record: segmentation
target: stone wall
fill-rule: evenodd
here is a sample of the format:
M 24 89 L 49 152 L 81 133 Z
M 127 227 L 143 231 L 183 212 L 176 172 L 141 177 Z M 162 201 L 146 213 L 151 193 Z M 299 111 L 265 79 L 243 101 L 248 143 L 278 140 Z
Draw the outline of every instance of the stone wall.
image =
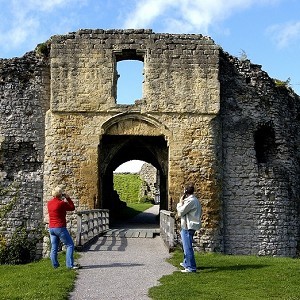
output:
M 30 52 L 23 57 L 8 60 L 4 59 L 0 59 L 0 169 L 1 181 L 0 179 L 1 192 L 0 209 L 5 217 L 0 219 L 0 232 L 5 239 L 9 239 L 16 228 L 21 226 L 29 230 L 33 230 L 39 228 L 43 223 L 43 169 L 45 134 L 45 114 L 49 107 L 50 102 L 49 87 L 50 82 L 49 65 L 47 60 L 37 56 L 35 52 Z M 41 245 L 38 245 L 39 251 L 41 255 Z
M 300 158 L 299 143 L 299 97 L 286 87 L 278 87 L 272 79 L 256 65 L 247 60 L 239 60 L 226 53 L 207 36 L 188 34 L 157 34 L 149 30 L 81 30 L 61 36 L 53 36 L 47 43 L 49 57 L 39 57 L 33 51 L 22 58 L 0 61 L 1 165 L 1 184 L 5 186 L 18 182 L 19 201 L 6 219 L 1 231 L 9 232 L 26 219 L 29 227 L 48 222 L 46 203 L 50 197 L 52 188 L 59 184 L 65 184 L 78 209 L 108 208 L 113 190 L 113 172 L 121 163 L 134 159 L 144 160 L 158 170 L 160 178 L 159 187 L 161 209 L 174 210 L 185 184 L 192 181 L 203 208 L 202 229 L 196 240 L 200 249 L 208 251 L 218 251 L 233 254 L 250 254 L 296 256 L 299 242 L 299 165 Z M 119 61 L 127 59 L 143 61 L 144 70 L 143 96 L 131 105 L 116 104 L 116 96 L 118 75 L 116 66 Z M 77 228 L 75 214 L 68 214 L 68 224 L 73 231 Z M 8 196 L 2 196 L 0 202 L 2 208 L 10 201 Z
M 159 203 L 160 199 L 160 194 L 159 190 L 160 182 L 160 178 L 158 170 L 155 167 L 148 163 L 144 163 L 141 168 L 140 172 L 139 173 L 140 178 L 142 179 L 144 183 L 140 190 L 141 197 L 147 197 L 151 199 L 156 203 Z
M 274 81 L 262 70 L 261 66 L 252 64 L 249 60 L 240 61 L 230 55 L 223 53 L 220 58 L 221 106 L 222 133 L 223 179 L 222 185 L 223 213 L 224 226 L 223 231 L 225 253 L 292 256 L 296 256 L 299 246 L 299 126 L 300 98 L 289 89 L 283 86 L 277 86 Z
M 214 121 L 219 109 L 219 82 L 218 77 L 219 49 L 210 38 L 199 35 L 181 35 L 155 34 L 150 30 L 83 30 L 68 35 L 51 37 L 51 109 L 47 112 L 46 125 L 46 140 L 44 174 L 44 199 L 48 198 L 53 187 L 59 183 L 63 183 L 72 191 L 75 202 L 78 208 L 108 207 L 108 202 L 112 188 L 112 174 L 116 161 L 120 164 L 129 159 L 141 159 L 153 164 L 160 172 L 164 179 L 161 183 L 161 206 L 165 209 L 173 209 L 180 196 L 184 185 L 188 181 L 193 181 L 203 195 L 204 207 L 214 206 L 217 210 L 205 209 L 208 240 L 214 239 L 214 230 L 218 231 L 219 211 L 219 192 L 215 175 L 217 171 L 216 166 L 215 148 L 219 137 L 214 133 L 218 131 L 218 123 Z M 116 103 L 117 61 L 130 58 L 144 61 L 144 74 L 143 97 L 131 105 L 120 105 Z M 123 136 L 134 137 L 136 141 L 128 146 Z M 135 157 L 129 157 L 134 143 L 143 150 L 134 149 Z M 158 138 L 152 143 L 147 142 L 147 138 Z

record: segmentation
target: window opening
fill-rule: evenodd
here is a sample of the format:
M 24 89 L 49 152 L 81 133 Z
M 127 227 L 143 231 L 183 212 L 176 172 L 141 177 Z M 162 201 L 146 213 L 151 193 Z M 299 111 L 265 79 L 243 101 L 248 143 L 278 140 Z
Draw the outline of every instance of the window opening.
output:
M 274 159 L 276 154 L 275 135 L 273 128 L 267 125 L 263 125 L 255 132 L 254 136 L 255 146 L 256 156 L 258 163 L 270 163 Z
M 160 190 L 159 192 L 160 182 L 159 171 L 151 164 L 144 161 L 136 160 L 131 160 L 119 166 L 114 172 L 113 177 L 114 185 L 114 189 L 119 196 L 120 200 L 126 202 L 127 204 L 134 203 L 143 203 L 160 204 Z
M 130 49 L 124 49 L 120 50 L 114 50 L 115 64 L 115 74 L 114 79 L 113 94 L 116 100 L 116 104 L 134 104 L 136 100 L 142 99 L 143 93 L 144 71 L 144 57 L 145 53 L 144 50 Z
M 136 60 L 123 60 L 118 62 L 117 63 L 117 72 L 118 76 L 117 85 L 117 104 L 134 104 L 136 100 L 143 98 L 142 97 L 143 73 L 143 62 Z

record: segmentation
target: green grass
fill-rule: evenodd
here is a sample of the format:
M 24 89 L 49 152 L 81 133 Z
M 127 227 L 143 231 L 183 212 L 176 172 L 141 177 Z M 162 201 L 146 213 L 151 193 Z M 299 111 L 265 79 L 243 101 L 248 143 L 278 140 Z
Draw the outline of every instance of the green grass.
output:
M 132 217 L 144 211 L 153 206 L 153 204 L 151 203 L 129 203 L 128 202 L 127 207 L 129 211 L 128 216 L 131 217 Z
M 299 259 L 246 256 L 232 256 L 217 254 L 205 254 L 195 253 L 198 269 L 197 273 L 182 273 L 177 271 L 160 279 L 161 284 L 150 289 L 149 294 L 153 300 L 179 300 L 183 299 L 194 300 L 217 300 L 269 300 L 273 299 L 288 300 L 300 299 L 300 265 Z M 0 299 L 19 300 L 41 300 L 45 299 L 58 300 L 68 299 L 69 292 L 73 289 L 77 273 L 64 267 L 65 257 L 62 253 L 59 257 L 61 268 L 53 269 L 49 259 L 44 259 L 38 262 L 22 265 L 0 265 Z M 177 250 L 172 255 L 170 262 L 177 267 L 182 260 L 182 252 Z
M 119 220 L 125 221 L 131 218 L 132 218 L 138 214 L 153 206 L 153 204 L 149 203 L 127 203 L 127 207 L 123 208 L 116 213 L 115 218 L 117 218 Z
M 0 299 L 19 300 L 39 300 L 46 299 L 57 300 L 68 299 L 68 294 L 73 288 L 76 276 L 76 271 L 67 269 L 65 266 L 65 255 L 61 254 L 59 257 L 61 267 L 54 269 L 51 265 L 50 259 L 44 259 L 37 262 L 31 263 L 24 265 L 0 265 Z
M 212 299 L 229 300 L 269 300 L 267 299 L 293 300 L 300 299 L 300 264 L 299 259 L 266 257 L 244 256 L 232 256 L 217 254 L 204 254 L 196 253 L 195 255 L 198 268 L 197 273 L 188 273 L 174 272 L 173 274 L 162 277 L 160 281 L 161 285 L 153 287 L 149 290 L 149 294 L 152 299 L 157 300 L 170 299 L 175 300 L 184 299 L 195 300 L 203 299 L 208 300 Z M 178 250 L 174 252 L 170 261 L 174 266 L 179 266 L 183 256 L 182 252 Z
M 142 180 L 138 174 L 122 173 L 118 173 L 113 175 L 114 184 L 114 188 L 118 193 L 120 197 L 121 200 L 127 202 L 127 204 L 130 203 L 135 203 L 140 201 L 140 195 L 139 195 L 142 184 Z

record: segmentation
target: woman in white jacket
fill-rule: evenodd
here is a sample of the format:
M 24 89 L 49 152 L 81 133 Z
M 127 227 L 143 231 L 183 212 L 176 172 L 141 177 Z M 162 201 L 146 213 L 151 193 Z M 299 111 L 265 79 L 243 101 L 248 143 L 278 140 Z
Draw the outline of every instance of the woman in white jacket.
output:
M 195 231 L 201 229 L 201 213 L 202 211 L 200 202 L 194 195 L 194 185 L 188 185 L 185 189 L 184 194 L 177 205 L 177 212 L 181 219 L 181 236 L 184 254 L 184 260 L 180 265 L 185 268 L 181 272 L 187 273 L 190 272 L 196 272 L 196 265 L 192 243 L 193 243 L 193 238 Z

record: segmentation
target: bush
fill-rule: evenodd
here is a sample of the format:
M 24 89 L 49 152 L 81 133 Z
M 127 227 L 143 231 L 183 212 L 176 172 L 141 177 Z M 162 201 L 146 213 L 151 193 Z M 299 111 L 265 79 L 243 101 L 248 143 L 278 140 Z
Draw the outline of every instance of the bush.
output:
M 140 203 L 149 203 L 154 204 L 155 202 L 153 198 L 148 196 L 143 196 L 140 201 Z
M 40 55 L 41 55 L 45 57 L 49 57 L 50 51 L 50 43 L 46 42 L 45 43 L 41 43 L 37 45 L 36 50 L 36 52 Z
M 14 233 L 9 241 L 6 241 L 3 237 L 3 235 L 0 239 L 0 264 L 10 264 L 14 265 L 19 264 L 25 264 L 31 262 L 35 260 L 36 252 L 36 244 L 39 240 L 36 238 L 30 238 L 28 237 L 32 232 L 27 231 L 24 227 L 18 227 Z

